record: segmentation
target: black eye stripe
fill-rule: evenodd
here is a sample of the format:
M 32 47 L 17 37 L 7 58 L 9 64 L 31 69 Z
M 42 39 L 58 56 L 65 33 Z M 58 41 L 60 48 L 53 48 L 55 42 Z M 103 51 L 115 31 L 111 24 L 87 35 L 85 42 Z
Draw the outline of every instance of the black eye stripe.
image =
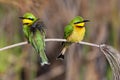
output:
M 33 20 L 35 19 L 31 18 L 19 17 L 21 19 L 26 19 Z
M 32 18 L 27 18 L 27 19 L 31 20 L 35 20 Z
M 89 20 L 82 20 L 84 21 L 74 23 L 74 24 L 78 24 L 84 22 L 89 22 Z
M 82 22 L 77 22 L 73 24 L 78 24 Z

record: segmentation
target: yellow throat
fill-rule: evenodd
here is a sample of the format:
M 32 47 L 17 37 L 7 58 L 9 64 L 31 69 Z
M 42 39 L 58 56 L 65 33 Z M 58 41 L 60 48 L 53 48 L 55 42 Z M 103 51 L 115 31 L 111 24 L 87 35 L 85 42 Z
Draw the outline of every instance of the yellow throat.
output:
M 29 19 L 24 19 L 22 20 L 23 24 L 29 24 L 29 25 L 33 23 L 33 21 Z
M 85 26 L 84 28 L 85 23 L 77 23 L 79 24 L 75 24 L 73 27 L 73 31 L 71 35 L 67 38 L 68 41 L 73 42 L 81 42 L 79 41 L 83 40 L 85 33 Z

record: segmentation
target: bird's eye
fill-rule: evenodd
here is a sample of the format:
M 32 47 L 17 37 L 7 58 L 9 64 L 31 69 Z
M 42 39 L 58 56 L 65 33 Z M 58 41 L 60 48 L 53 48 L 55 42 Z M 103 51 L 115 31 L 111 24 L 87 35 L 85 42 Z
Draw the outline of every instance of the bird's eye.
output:
M 76 22 L 73 24 L 78 24 L 82 22 Z
M 27 18 L 30 20 L 35 20 L 32 18 Z

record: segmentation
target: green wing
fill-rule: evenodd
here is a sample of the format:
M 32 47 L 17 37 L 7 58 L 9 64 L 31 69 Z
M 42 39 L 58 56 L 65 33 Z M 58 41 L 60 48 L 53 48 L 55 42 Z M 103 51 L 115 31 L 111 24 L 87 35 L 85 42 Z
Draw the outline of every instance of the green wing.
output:
M 64 30 L 64 38 L 66 39 L 70 36 L 73 31 L 73 26 L 69 25 L 67 25 Z
M 27 31 L 28 39 L 29 43 L 31 43 L 35 50 L 39 55 L 41 61 L 41 65 L 48 64 L 48 60 L 46 55 L 45 52 L 45 40 L 44 42 L 45 37 L 45 33 L 43 28 L 44 26 L 40 24 L 39 25 L 39 21 L 37 22 L 36 22 L 32 25 L 28 27 L 30 29 L 28 30 Z
M 45 43 L 44 38 L 45 40 L 45 35 L 44 35 L 38 30 L 37 29 L 35 33 L 30 35 L 30 39 L 32 39 L 30 41 L 32 42 L 30 42 L 35 49 L 36 51 L 39 55 L 41 59 L 41 65 L 48 64 L 48 60 L 46 55 L 45 52 Z

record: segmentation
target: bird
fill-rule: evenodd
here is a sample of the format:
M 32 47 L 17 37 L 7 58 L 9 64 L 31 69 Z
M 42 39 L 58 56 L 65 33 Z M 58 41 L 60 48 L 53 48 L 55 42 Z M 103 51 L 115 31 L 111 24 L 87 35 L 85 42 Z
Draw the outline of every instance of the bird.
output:
M 63 47 L 60 53 L 57 57 L 57 59 L 59 59 L 63 60 L 64 58 L 65 53 L 69 46 L 73 43 L 77 43 L 83 40 L 85 33 L 86 29 L 85 28 L 85 23 L 90 21 L 88 20 L 84 20 L 81 16 L 77 16 L 73 18 L 68 24 L 68 25 L 65 26 L 64 31 L 64 39 L 66 39 L 66 42 L 62 42 L 62 45 Z
M 44 28 L 45 26 L 42 20 L 36 17 L 31 13 L 28 12 L 26 13 L 21 17 L 18 18 L 22 19 L 23 28 L 23 32 L 29 44 L 30 43 L 32 45 L 36 52 L 39 56 L 41 65 L 43 66 L 49 64 L 47 56 L 45 53 L 45 40 L 44 42 L 45 36 L 45 32 Z

